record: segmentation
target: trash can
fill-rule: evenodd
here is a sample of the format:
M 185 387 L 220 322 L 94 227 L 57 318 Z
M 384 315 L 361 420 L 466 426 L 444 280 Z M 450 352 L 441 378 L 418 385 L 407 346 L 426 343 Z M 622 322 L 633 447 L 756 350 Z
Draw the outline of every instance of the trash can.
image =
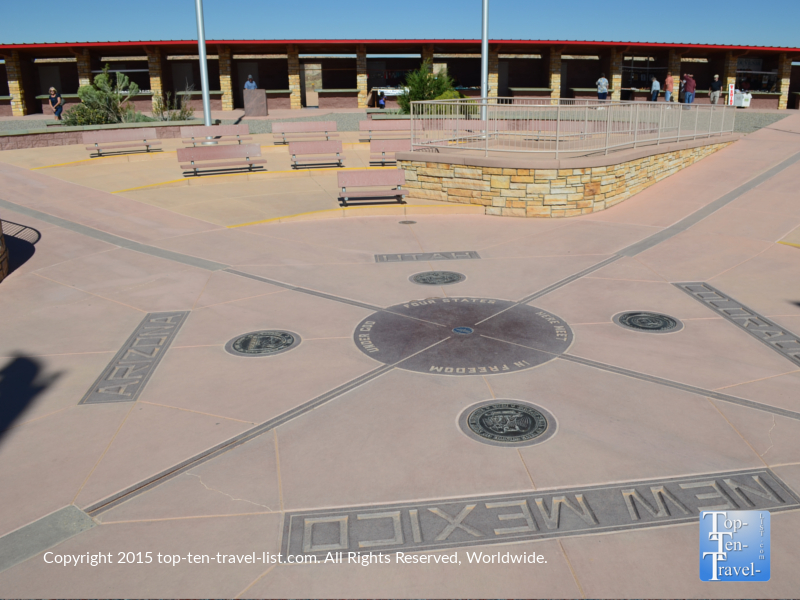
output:
M 745 108 L 749 107 L 751 102 L 752 96 L 749 92 L 744 92 L 736 90 L 734 97 L 734 106 L 737 107 Z

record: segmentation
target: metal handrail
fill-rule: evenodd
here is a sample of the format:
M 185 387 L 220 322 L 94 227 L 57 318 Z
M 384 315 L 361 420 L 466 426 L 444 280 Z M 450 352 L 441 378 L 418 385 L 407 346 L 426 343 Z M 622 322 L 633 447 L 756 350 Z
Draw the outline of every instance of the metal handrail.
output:
M 735 108 L 726 106 L 627 101 L 623 102 L 587 99 L 515 98 L 478 98 L 412 102 L 411 127 L 412 150 L 440 149 L 477 151 L 487 156 L 491 153 L 523 153 L 582 156 L 624 148 L 717 136 L 733 132 L 735 123 Z M 693 127 L 684 133 L 684 112 L 694 119 Z M 481 118 L 485 108 L 486 119 Z

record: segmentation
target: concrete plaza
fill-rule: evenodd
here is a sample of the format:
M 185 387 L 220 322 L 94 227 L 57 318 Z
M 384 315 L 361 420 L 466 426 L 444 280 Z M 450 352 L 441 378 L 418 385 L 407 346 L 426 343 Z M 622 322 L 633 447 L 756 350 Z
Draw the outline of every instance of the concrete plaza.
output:
M 795 546 L 800 533 L 800 347 L 794 335 L 800 332 L 800 116 L 793 113 L 601 213 L 568 219 L 486 217 L 483 207 L 410 199 L 407 204 L 338 208 L 335 170 L 291 171 L 286 149 L 257 134 L 269 172 L 184 179 L 174 156 L 180 140 L 165 140 L 164 152 L 91 159 L 81 145 L 0 152 L 0 218 L 40 233 L 29 257 L 0 284 L 0 394 L 4 412 L 0 440 L 0 597 L 670 597 L 771 598 L 796 596 L 800 585 Z M 771 581 L 760 583 L 707 583 L 698 578 L 698 512 L 711 506 L 772 511 Z M 533 406 L 547 419 L 545 434 L 531 443 L 485 443 L 466 423 L 482 403 Z M 247 333 L 268 331 L 288 334 L 282 351 L 260 355 L 237 354 L 231 343 Z M 659 334 L 626 328 L 614 319 L 630 311 L 668 315 L 676 325 Z M 346 168 L 367 167 L 369 147 L 345 133 Z M 542 556 L 535 564 L 469 563 L 479 553 Z M 395 553 L 457 556 L 457 564 L 398 564 Z M 61 566 L 50 559 L 112 553 L 113 564 Z M 410 279 L 429 271 L 458 273 L 456 282 L 426 286 Z M 392 562 L 365 566 L 347 560 L 347 553 L 381 553 Z M 269 563 L 277 555 L 319 556 L 319 564 Z M 343 563 L 322 560 L 342 551 Z

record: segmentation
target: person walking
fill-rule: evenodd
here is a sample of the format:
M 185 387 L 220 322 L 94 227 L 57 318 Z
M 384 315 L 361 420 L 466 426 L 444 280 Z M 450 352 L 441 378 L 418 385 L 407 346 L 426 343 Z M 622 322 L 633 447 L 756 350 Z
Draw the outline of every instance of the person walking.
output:
M 57 92 L 56 88 L 52 87 L 49 90 L 49 103 L 57 121 L 62 120 L 63 104 L 63 100 L 61 95 Z
M 255 81 L 254 80 L 252 75 L 248 75 L 247 81 L 246 81 L 244 85 L 244 89 L 253 90 L 257 89 L 257 85 Z
M 692 74 L 685 74 L 685 101 L 688 104 L 692 104 L 695 98 L 696 84 Z
M 719 80 L 719 75 L 715 75 L 709 89 L 710 99 L 710 104 L 714 105 L 718 104 L 719 100 L 721 94 L 722 84 Z
M 650 102 L 657 102 L 660 90 L 660 85 L 658 81 L 655 76 L 651 76 L 651 91 Z
M 605 74 L 601 73 L 600 77 L 596 83 L 597 88 L 598 100 L 606 100 L 608 95 L 608 89 L 609 81 L 605 78 Z
M 672 98 L 674 87 L 674 82 L 671 71 L 668 71 L 665 81 L 665 102 L 670 102 Z

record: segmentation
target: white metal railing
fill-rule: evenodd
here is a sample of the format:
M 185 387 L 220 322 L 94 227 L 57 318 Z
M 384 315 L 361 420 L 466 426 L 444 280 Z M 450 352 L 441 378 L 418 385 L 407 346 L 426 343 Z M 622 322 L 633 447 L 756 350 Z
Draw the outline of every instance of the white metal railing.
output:
M 466 151 L 488 156 L 492 153 L 538 153 L 554 155 L 585 156 L 627 148 L 717 136 L 733 132 L 736 108 L 723 105 L 684 104 L 660 102 L 620 102 L 585 99 L 515 98 L 490 98 L 423 101 L 412 102 L 411 119 L 412 151 L 446 149 L 450 151 Z M 486 120 L 480 118 L 484 109 Z

